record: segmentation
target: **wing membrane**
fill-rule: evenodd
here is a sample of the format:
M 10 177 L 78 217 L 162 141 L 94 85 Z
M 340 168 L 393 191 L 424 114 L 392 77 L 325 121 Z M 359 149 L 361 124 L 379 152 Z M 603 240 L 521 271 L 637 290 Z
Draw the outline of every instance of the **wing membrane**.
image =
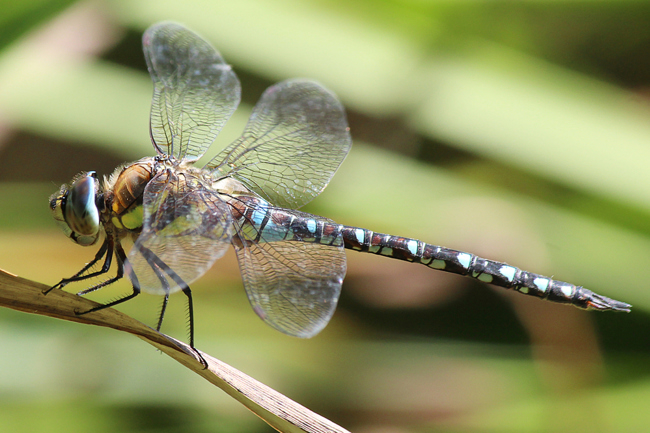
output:
M 291 238 L 286 234 L 290 228 L 268 224 L 261 233 L 250 226 L 238 231 L 238 242 L 232 242 L 235 247 L 246 292 L 253 309 L 267 324 L 289 335 L 305 338 L 313 337 L 326 326 L 335 311 L 346 270 L 346 259 L 342 241 L 339 236 L 329 245 L 313 242 L 285 240 L 268 242 L 267 240 Z M 307 216 L 318 221 L 331 222 L 327 219 L 294 211 L 296 216 Z M 251 242 L 257 238 L 259 242 Z
M 128 261 L 137 278 L 137 282 L 143 291 L 155 294 L 165 294 L 174 292 L 182 289 L 204 274 L 225 252 L 229 246 L 232 228 L 232 220 L 228 205 L 206 187 L 197 177 L 187 173 L 173 173 L 170 169 L 162 172 L 152 179 L 145 190 L 143 203 L 144 211 L 142 232 L 136 241 L 128 256 Z
M 233 143 L 207 164 L 207 168 L 213 168 L 218 175 L 230 174 L 256 193 L 277 206 L 296 208 L 306 204 L 323 190 L 347 155 L 352 145 L 344 109 L 336 96 L 315 82 L 303 80 L 286 80 L 267 89 L 254 109 L 242 137 Z
M 164 22 L 149 28 L 143 36 L 143 47 L 149 72 L 154 84 L 150 121 L 150 131 L 153 143 L 159 153 L 174 156 L 177 160 L 186 159 L 191 161 L 200 158 L 210 145 L 235 110 L 240 100 L 240 84 L 235 74 L 217 51 L 207 42 L 191 31 L 175 23 Z

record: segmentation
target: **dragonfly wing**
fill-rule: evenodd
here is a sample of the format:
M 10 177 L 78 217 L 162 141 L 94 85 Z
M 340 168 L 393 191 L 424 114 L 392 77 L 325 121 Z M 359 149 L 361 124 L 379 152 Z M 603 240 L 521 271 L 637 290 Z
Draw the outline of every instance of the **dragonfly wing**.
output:
M 144 213 L 142 230 L 128 256 L 127 271 L 135 273 L 135 277 L 130 273 L 131 280 L 147 293 L 162 294 L 172 293 L 182 289 L 204 274 L 225 252 L 230 244 L 232 229 L 232 219 L 229 206 L 221 200 L 217 194 L 211 191 L 196 177 L 187 173 L 174 173 L 170 170 L 165 170 L 154 177 L 147 186 L 144 193 L 143 206 Z
M 206 165 L 218 175 L 231 175 L 262 197 L 277 206 L 295 208 L 306 204 L 324 189 L 347 155 L 351 146 L 351 139 L 344 109 L 334 94 L 315 82 L 304 80 L 287 80 L 268 88 L 255 107 L 242 137 L 233 143 Z
M 143 47 L 149 72 L 154 84 L 150 121 L 150 132 L 154 146 L 159 153 L 173 156 L 178 160 L 186 159 L 192 161 L 200 158 L 211 144 L 239 104 L 241 91 L 239 81 L 230 66 L 226 64 L 217 50 L 195 33 L 175 23 L 164 22 L 151 27 L 143 34 Z
M 286 334 L 303 338 L 309 338 L 320 332 L 327 324 L 335 311 L 346 270 L 346 258 L 340 233 L 327 244 L 293 240 L 278 240 L 291 238 L 290 229 L 268 224 L 260 232 L 251 225 L 239 229 L 233 240 L 246 292 L 254 311 L 268 324 Z M 308 215 L 313 220 L 332 223 L 329 219 Z M 295 211 L 295 215 L 307 215 Z

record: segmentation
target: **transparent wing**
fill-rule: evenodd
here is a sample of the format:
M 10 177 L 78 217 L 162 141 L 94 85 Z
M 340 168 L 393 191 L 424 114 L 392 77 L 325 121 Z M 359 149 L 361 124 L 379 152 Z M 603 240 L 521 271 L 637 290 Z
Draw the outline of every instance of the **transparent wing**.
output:
M 187 173 L 174 174 L 171 170 L 166 170 L 153 178 L 145 189 L 143 203 L 144 213 L 142 230 L 128 256 L 128 266 L 134 271 L 140 288 L 146 292 L 156 294 L 172 293 L 182 289 L 204 274 L 225 252 L 229 246 L 232 229 L 232 220 L 229 206 L 220 199 L 217 194 L 207 189 L 199 179 Z
M 143 47 L 148 69 L 154 85 L 150 121 L 150 132 L 154 146 L 158 153 L 173 156 L 178 159 L 197 160 L 206 151 L 239 104 L 241 91 L 239 82 L 235 74 L 215 49 L 198 35 L 176 23 L 164 22 L 151 27 L 143 34 Z
M 335 311 L 346 270 L 346 259 L 340 235 L 329 245 L 313 242 L 291 240 L 273 241 L 285 238 L 287 229 L 268 223 L 261 233 L 249 225 L 239 230 L 233 242 L 237 255 L 246 293 L 254 310 L 266 323 L 284 333 L 303 338 L 309 338 L 320 332 L 327 324 Z M 296 216 L 306 216 L 321 221 L 332 222 L 327 219 L 294 211 Z
M 344 109 L 336 96 L 315 82 L 303 80 L 286 80 L 267 89 L 255 107 L 243 135 L 208 163 L 206 167 L 214 169 L 217 176 L 230 174 L 259 195 L 277 206 L 296 208 L 306 204 L 323 190 L 347 155 L 351 146 L 351 139 Z

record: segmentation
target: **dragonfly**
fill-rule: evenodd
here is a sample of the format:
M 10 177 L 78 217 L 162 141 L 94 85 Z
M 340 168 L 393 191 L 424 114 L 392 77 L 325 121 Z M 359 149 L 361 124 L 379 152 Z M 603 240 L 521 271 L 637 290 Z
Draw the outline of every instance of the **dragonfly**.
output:
M 83 296 L 128 276 L 133 292 L 79 314 L 85 314 L 125 302 L 143 292 L 164 296 L 156 330 L 160 330 L 170 294 L 182 291 L 188 298 L 190 345 L 194 349 L 194 315 L 190 284 L 200 278 L 232 245 L 236 253 L 245 291 L 255 313 L 266 323 L 285 334 L 306 338 L 314 336 L 326 326 L 335 311 L 346 270 L 345 248 L 421 264 L 433 269 L 468 276 L 490 284 L 554 302 L 570 304 L 583 309 L 629 311 L 631 306 L 575 285 L 519 269 L 511 265 L 413 239 L 335 223 L 330 219 L 296 210 L 318 196 L 328 184 L 350 150 L 352 142 L 344 108 L 333 93 L 314 81 L 299 79 L 283 81 L 268 88 L 254 108 L 242 135 L 202 167 L 193 165 L 206 152 L 239 104 L 241 90 L 238 78 L 216 49 L 191 30 L 170 21 L 151 26 L 143 35 L 143 48 L 154 89 L 150 117 L 150 136 L 156 155 L 117 168 L 111 176 L 100 179 L 94 171 L 82 172 L 49 198 L 54 218 L 70 239 L 81 246 L 93 246 L 103 239 L 94 258 L 77 273 L 53 286 L 50 290 L 95 277 L 108 278 L 78 293 Z M 122 244 L 128 237 L 134 242 L 127 256 Z M 107 277 L 114 259 L 117 263 L 115 277 Z

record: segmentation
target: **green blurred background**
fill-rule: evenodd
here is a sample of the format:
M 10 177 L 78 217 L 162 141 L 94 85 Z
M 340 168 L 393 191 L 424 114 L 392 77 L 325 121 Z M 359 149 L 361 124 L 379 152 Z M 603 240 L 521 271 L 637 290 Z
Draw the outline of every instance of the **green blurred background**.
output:
M 259 320 L 247 303 L 234 256 L 230 253 L 194 286 L 197 346 L 354 432 L 592 432 L 645 431 L 650 425 L 650 294 L 646 289 L 650 243 L 650 3 L 634 1 L 477 1 L 374 0 L 104 1 L 0 1 L 0 268 L 50 285 L 75 272 L 96 253 L 72 244 L 54 225 L 47 206 L 48 196 L 80 170 L 94 170 L 106 176 L 120 163 L 153 154 L 148 134 L 148 113 L 152 90 L 140 46 L 141 31 L 158 20 L 176 20 L 201 34 L 218 48 L 242 79 L 243 103 L 209 154 L 213 154 L 239 134 L 255 101 L 268 84 L 291 77 L 315 78 L 337 93 L 347 108 L 355 146 L 325 192 L 304 209 L 343 223 L 420 239 L 477 254 L 580 285 L 635 306 L 631 314 L 591 313 L 551 304 L 410 264 L 352 252 L 338 312 L 319 336 L 304 341 L 282 335 Z M 0 318 L 0 430 L 10 432 L 260 432 L 272 429 L 217 389 L 130 335 L 1 309 Z M 162 331 L 186 340 L 185 298 L 173 296 Z M 144 294 L 119 309 L 153 326 L 161 299 Z M 130 290 L 124 282 L 94 294 L 91 299 L 105 302 Z

